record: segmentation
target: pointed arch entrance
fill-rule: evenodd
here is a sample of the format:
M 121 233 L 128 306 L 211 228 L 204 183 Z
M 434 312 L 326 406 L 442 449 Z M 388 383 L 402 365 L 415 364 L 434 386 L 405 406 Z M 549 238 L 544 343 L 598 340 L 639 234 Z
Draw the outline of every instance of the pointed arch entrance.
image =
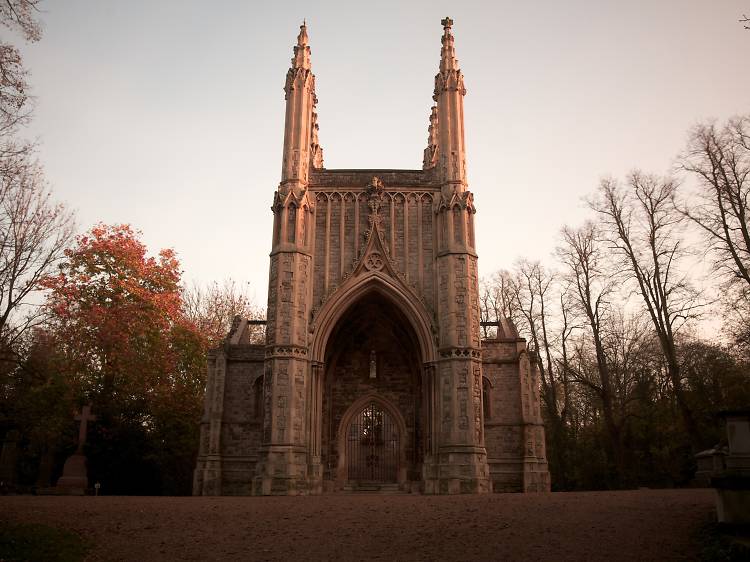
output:
M 405 323 L 410 326 L 418 346 L 418 353 L 423 363 L 436 361 L 436 349 L 433 330 L 433 324 L 430 315 L 418 297 L 407 287 L 395 279 L 380 271 L 373 271 L 359 278 L 351 278 L 335 291 L 316 314 L 313 326 L 313 336 L 311 344 L 311 360 L 318 362 L 324 361 L 329 345 L 329 339 L 345 314 L 358 302 L 374 294 L 380 295 L 391 305 L 398 309 Z
M 420 340 L 412 324 L 398 305 L 380 291 L 365 291 L 340 314 L 327 339 L 322 367 L 321 418 L 321 460 L 324 482 L 334 489 L 371 482 L 396 483 L 404 487 L 411 481 L 420 481 L 425 448 L 424 443 L 426 420 L 422 376 L 423 365 Z

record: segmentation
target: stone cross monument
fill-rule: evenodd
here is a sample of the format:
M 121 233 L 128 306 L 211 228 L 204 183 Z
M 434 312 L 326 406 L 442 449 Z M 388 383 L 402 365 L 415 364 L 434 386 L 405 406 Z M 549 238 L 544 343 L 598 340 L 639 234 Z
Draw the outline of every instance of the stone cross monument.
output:
M 75 495 L 83 495 L 88 488 L 87 464 L 87 460 L 83 451 L 87 436 L 88 421 L 96 421 L 97 417 L 91 414 L 91 404 L 83 406 L 81 413 L 75 416 L 74 419 L 80 422 L 78 440 L 78 445 L 75 453 L 68 458 L 65 463 L 62 475 L 56 484 L 56 488 L 64 493 Z

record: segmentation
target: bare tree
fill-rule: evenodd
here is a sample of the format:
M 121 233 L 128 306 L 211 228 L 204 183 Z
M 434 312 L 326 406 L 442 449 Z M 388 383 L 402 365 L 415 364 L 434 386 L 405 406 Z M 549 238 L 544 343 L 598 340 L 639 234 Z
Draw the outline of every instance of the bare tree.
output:
M 33 293 L 40 288 L 39 282 L 51 273 L 73 235 L 73 218 L 63 205 L 54 202 L 40 166 L 34 159 L 34 145 L 18 137 L 21 127 L 27 124 L 31 116 L 32 105 L 29 91 L 28 76 L 16 46 L 0 41 L 0 336 L 3 346 L 3 355 L 11 353 L 21 336 L 42 320 L 41 309 L 33 305 Z M 41 27 L 37 17 L 40 0 L 1 0 L 0 5 L 0 25 L 20 33 L 26 41 L 38 41 L 41 36 Z
M 537 360 L 542 384 L 542 392 L 550 417 L 559 418 L 557 391 L 554 382 L 554 376 L 552 338 L 550 325 L 551 317 L 549 306 L 552 296 L 554 277 L 537 261 L 520 260 L 516 267 L 516 280 L 513 284 L 512 294 L 515 302 L 515 306 L 522 317 L 530 338 L 532 347 L 537 356 Z
M 12 160 L 8 166 L 14 173 L 3 173 L 0 183 L 0 335 L 6 348 L 12 348 L 22 334 L 31 327 L 39 324 L 42 318 L 42 310 L 30 301 L 32 293 L 39 289 L 41 280 L 52 273 L 73 236 L 74 227 L 72 214 L 62 205 L 53 201 L 39 165 L 23 155 Z
M 577 361 L 569 363 L 569 371 L 574 382 L 585 386 L 593 392 L 599 400 L 610 444 L 610 458 L 615 467 L 619 486 L 624 482 L 624 459 L 622 441 L 621 423 L 616 414 L 617 400 L 605 344 L 606 323 L 609 316 L 609 299 L 615 291 L 615 282 L 607 269 L 605 249 L 599 239 L 599 233 L 594 223 L 588 222 L 578 230 L 566 226 L 562 232 L 562 244 L 558 247 L 557 254 L 565 269 L 578 314 L 585 320 L 587 339 L 593 347 L 594 363 L 589 362 L 585 354 L 586 346 L 577 346 Z
M 713 254 L 718 272 L 731 287 L 738 288 L 746 300 L 750 292 L 750 228 L 748 224 L 750 197 L 750 115 L 731 119 L 722 128 L 713 123 L 699 125 L 690 132 L 687 148 L 681 160 L 681 168 L 698 178 L 700 188 L 696 199 L 682 206 L 681 211 L 702 230 L 705 235 L 709 250 Z
M 559 484 L 565 489 L 568 485 L 568 416 L 570 412 L 570 387 L 569 383 L 570 363 L 568 355 L 568 341 L 572 333 L 577 327 L 571 320 L 569 297 L 561 286 L 559 276 L 537 261 L 533 262 L 524 259 L 517 262 L 514 276 L 510 285 L 513 298 L 513 307 L 522 320 L 518 324 L 530 340 L 539 370 L 541 383 L 541 395 L 545 410 L 548 438 L 552 444 L 551 450 Z
M 575 321 L 572 300 L 572 295 L 567 284 L 559 293 L 558 297 L 559 299 L 560 324 L 559 329 L 559 351 L 557 362 L 559 373 L 559 377 L 563 392 L 563 400 L 560 410 L 560 417 L 563 423 L 567 424 L 571 413 L 570 365 L 569 346 L 569 342 L 573 334 L 581 328 Z
M 694 446 L 700 446 L 700 435 L 686 398 L 675 339 L 677 331 L 689 320 L 696 317 L 700 308 L 699 293 L 693 286 L 684 267 L 683 231 L 682 224 L 684 218 L 673 205 L 677 185 L 672 179 L 646 175 L 636 171 L 629 176 L 627 191 L 620 188 L 615 180 L 607 179 L 602 181 L 597 197 L 590 201 L 590 205 L 603 218 L 604 232 L 625 277 L 635 283 L 645 309 L 651 320 L 667 364 L 668 373 L 686 429 Z
M 516 310 L 512 305 L 512 290 L 513 280 L 510 272 L 503 270 L 495 272 L 490 278 L 483 278 L 480 283 L 480 315 L 481 321 L 486 323 L 499 322 L 504 318 L 510 319 L 515 325 L 516 317 Z M 483 338 L 491 338 L 494 332 L 488 324 L 483 324 Z
M 186 317 L 194 323 L 200 332 L 207 337 L 212 347 L 218 345 L 228 334 L 232 325 L 233 319 L 237 316 L 248 319 L 263 319 L 265 316 L 262 309 L 255 304 L 244 288 L 238 287 L 234 280 L 229 279 L 220 284 L 215 282 L 205 287 L 200 286 L 194 283 L 190 288 L 183 291 L 183 306 Z M 265 333 L 262 326 L 254 326 L 252 338 L 255 343 L 262 343 Z

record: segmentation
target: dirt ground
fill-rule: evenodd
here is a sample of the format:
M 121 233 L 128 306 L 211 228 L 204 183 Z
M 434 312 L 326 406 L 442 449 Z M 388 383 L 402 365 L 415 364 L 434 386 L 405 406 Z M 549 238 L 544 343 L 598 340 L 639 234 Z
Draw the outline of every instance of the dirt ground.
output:
M 54 497 L 14 496 L 0 497 L 0 520 L 41 523 L 73 530 L 95 545 L 86 560 L 508 560 L 697 560 L 700 549 L 696 536 L 699 529 L 713 518 L 713 491 L 700 489 L 538 494 L 499 494 L 483 496 L 347 495 L 307 497 L 188 498 L 170 497 Z

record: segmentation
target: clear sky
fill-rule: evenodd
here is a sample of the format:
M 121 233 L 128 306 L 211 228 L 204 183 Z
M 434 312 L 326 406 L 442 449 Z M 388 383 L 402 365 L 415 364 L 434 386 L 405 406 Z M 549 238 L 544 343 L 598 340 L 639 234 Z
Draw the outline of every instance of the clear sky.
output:
M 38 104 L 31 133 L 41 140 L 40 156 L 55 194 L 76 210 L 80 231 L 97 222 L 126 222 L 141 230 L 151 251 L 172 246 L 179 254 L 187 281 L 235 280 L 249 283 L 260 305 L 265 305 L 272 216 L 269 208 L 280 177 L 284 108 L 283 84 L 301 19 L 307 19 L 319 105 L 320 138 L 327 168 L 420 168 L 440 51 L 441 17 L 452 16 L 457 53 L 468 88 L 465 105 L 469 184 L 477 206 L 477 240 L 482 276 L 512 265 L 517 256 L 548 260 L 563 224 L 577 224 L 588 215 L 581 198 L 593 190 L 603 175 L 623 176 L 634 167 L 664 174 L 683 145 L 687 129 L 698 121 L 750 112 L 750 35 L 737 20 L 750 10 L 750 0 L 569 1 L 379 1 L 373 2 L 133 0 L 48 0 L 43 7 L 44 37 L 39 43 L 22 47 Z

